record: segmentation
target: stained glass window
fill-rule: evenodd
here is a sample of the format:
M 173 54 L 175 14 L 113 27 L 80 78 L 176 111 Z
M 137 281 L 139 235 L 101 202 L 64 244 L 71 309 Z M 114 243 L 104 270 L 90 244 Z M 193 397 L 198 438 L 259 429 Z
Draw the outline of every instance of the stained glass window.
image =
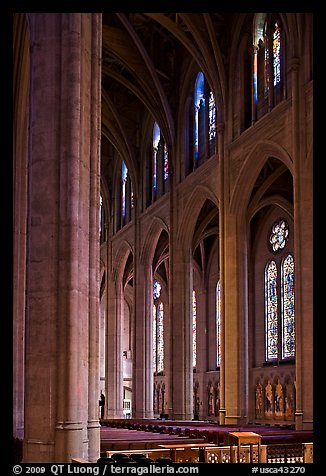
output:
M 202 72 L 199 72 L 196 79 L 195 88 L 194 100 L 195 110 L 195 115 L 194 138 L 194 143 L 195 159 L 198 160 L 199 146 L 199 112 L 200 108 L 205 106 L 204 89 L 204 76 Z
M 273 251 L 278 251 L 284 248 L 288 238 L 289 232 L 289 230 L 287 222 L 283 219 L 279 221 L 274 223 L 272 227 L 271 235 L 270 236 L 270 240 L 269 240 L 272 246 Z
M 155 121 L 153 129 L 153 137 L 152 148 L 153 152 L 152 159 L 152 184 L 154 195 L 155 197 L 157 191 L 160 195 L 159 191 L 162 186 L 161 181 L 163 176 L 163 181 L 167 181 L 169 174 L 169 166 L 168 149 L 163 136 L 161 132 L 160 128 Z
M 162 372 L 164 369 L 163 363 L 164 361 L 164 344 L 163 346 L 164 339 L 163 318 L 163 304 L 161 301 L 158 307 L 157 320 L 157 372 Z
M 154 303 L 152 310 L 152 335 L 153 355 L 153 372 L 156 372 L 157 370 L 156 362 L 157 360 L 157 341 L 156 337 L 157 333 L 157 326 L 156 311 L 156 307 Z
M 153 307 L 152 324 L 153 355 L 153 372 L 162 372 L 164 369 L 164 310 L 162 301 L 159 302 L 161 287 L 160 283 L 156 280 L 154 280 L 153 285 L 153 295 L 154 303 Z
M 128 170 L 126 165 L 124 161 L 122 161 L 121 181 L 122 188 L 121 197 L 121 214 L 124 219 L 126 215 L 126 185 L 128 173 Z
M 216 347 L 217 351 L 216 356 L 217 356 L 216 360 L 216 364 L 218 368 L 220 365 L 221 356 L 220 343 L 220 282 L 219 280 L 216 286 Z
M 167 146 L 164 142 L 164 181 L 166 181 L 168 179 L 169 171 L 168 154 L 168 151 Z
M 197 355 L 196 348 L 196 317 L 197 311 L 196 294 L 195 290 L 193 290 L 192 297 L 192 335 L 193 355 L 193 367 L 196 367 L 196 353 Z
M 282 358 L 290 358 L 295 356 L 295 323 L 294 300 L 294 260 L 292 255 L 288 255 L 284 260 L 282 264 L 282 270 L 281 274 L 282 282 L 281 284 L 282 288 Z
M 275 23 L 275 28 L 273 34 L 273 66 L 274 86 L 276 86 L 281 80 L 281 60 L 280 56 L 281 46 L 281 39 L 280 28 L 278 22 Z
M 153 296 L 154 300 L 158 299 L 160 296 L 161 287 L 160 283 L 156 280 L 154 280 L 153 287 Z
M 273 360 L 278 358 L 278 312 L 277 267 L 275 261 L 270 261 L 265 270 L 265 309 L 266 331 L 266 360 Z
M 269 108 L 276 106 L 284 97 L 282 83 L 283 76 L 282 57 L 282 52 L 284 48 L 283 42 L 284 42 L 282 25 L 280 18 L 276 18 L 274 14 L 258 13 L 255 15 L 254 36 L 254 44 L 255 48 L 254 52 L 253 69 L 253 86 L 254 103 L 257 107 L 256 111 L 258 119 L 268 112 Z
M 211 142 L 215 139 L 216 133 L 216 106 L 214 96 L 212 92 L 213 91 L 210 91 L 209 98 L 209 142 Z
M 154 192 L 156 192 L 157 182 L 157 158 L 158 146 L 160 139 L 160 129 L 157 123 L 155 121 L 153 129 L 153 188 Z

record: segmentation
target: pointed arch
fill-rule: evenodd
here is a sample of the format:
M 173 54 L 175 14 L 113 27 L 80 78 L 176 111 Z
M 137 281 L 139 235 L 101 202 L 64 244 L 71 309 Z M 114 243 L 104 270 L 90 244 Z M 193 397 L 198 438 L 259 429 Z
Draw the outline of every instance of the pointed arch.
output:
M 253 187 L 260 171 L 270 156 L 278 159 L 285 164 L 293 176 L 293 163 L 292 159 L 286 150 L 280 145 L 272 141 L 259 141 L 253 148 L 247 157 L 242 157 L 242 165 L 239 171 L 231 192 L 230 209 L 231 213 L 238 214 L 243 217 L 247 209 Z
M 135 254 L 131 245 L 128 241 L 124 240 L 123 240 L 119 248 L 116 253 L 115 258 L 114 256 L 113 263 L 117 264 L 113 271 L 113 277 L 114 275 L 116 285 L 122 281 L 123 276 L 125 269 L 126 264 L 130 253 L 133 255 Z
M 148 264 L 152 262 L 157 244 L 162 231 L 166 231 L 169 236 L 169 229 L 167 225 L 164 220 L 158 217 L 154 217 L 147 233 L 142 247 L 141 254 L 141 262 Z
M 193 234 L 200 210 L 207 199 L 214 203 L 218 209 L 219 205 L 218 197 L 211 190 L 206 187 L 201 185 L 197 185 L 192 192 L 190 196 L 187 204 L 182 214 L 179 227 L 177 234 L 177 239 L 184 244 L 184 249 L 189 249 L 191 246 Z

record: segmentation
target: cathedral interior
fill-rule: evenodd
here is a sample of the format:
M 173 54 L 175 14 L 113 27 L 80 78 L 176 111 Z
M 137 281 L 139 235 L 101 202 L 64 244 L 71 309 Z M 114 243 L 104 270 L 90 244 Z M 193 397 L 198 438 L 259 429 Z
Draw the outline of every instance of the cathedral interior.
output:
M 105 425 L 170 423 L 214 426 L 224 428 L 276 429 L 310 433 L 307 441 L 312 443 L 313 413 L 313 13 L 14 13 L 13 18 L 13 430 L 17 462 L 66 462 L 78 457 L 95 463 L 102 454 Z

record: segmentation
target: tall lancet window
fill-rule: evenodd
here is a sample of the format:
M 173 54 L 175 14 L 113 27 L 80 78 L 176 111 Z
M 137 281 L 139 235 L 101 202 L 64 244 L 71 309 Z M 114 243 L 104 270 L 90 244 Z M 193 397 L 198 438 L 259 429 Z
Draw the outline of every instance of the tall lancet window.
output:
M 212 91 L 210 91 L 209 94 L 209 143 L 210 155 L 213 155 L 215 152 L 216 126 L 216 105 L 214 96 Z
M 194 97 L 195 116 L 194 133 L 194 149 L 195 161 L 197 162 L 200 156 L 202 156 L 205 145 L 205 99 L 204 80 L 204 76 L 202 72 L 199 72 L 196 79 Z
M 157 123 L 155 121 L 153 129 L 153 153 L 152 162 L 153 160 L 152 167 L 152 178 L 153 194 L 155 198 L 156 196 L 157 184 L 157 159 L 158 149 L 160 138 L 160 129 Z
M 194 159 L 194 168 L 198 167 L 203 161 L 207 159 L 215 153 L 216 137 L 216 116 L 217 112 L 215 99 L 213 93 L 209 88 L 208 83 L 206 82 L 204 74 L 200 71 L 197 75 L 194 90 L 194 102 L 193 135 L 193 146 L 189 149 L 193 151 Z
M 254 30 L 254 40 L 255 52 L 253 66 L 254 101 L 257 111 L 257 117 L 258 119 L 269 110 L 279 103 L 285 97 L 284 76 L 284 69 L 285 37 L 280 18 L 273 14 L 256 14 Z
M 128 170 L 126 165 L 124 161 L 122 161 L 121 180 L 121 211 L 122 221 L 125 220 L 126 214 L 126 186 L 128 174 Z
M 281 35 L 279 23 L 277 20 L 274 25 L 273 38 L 273 83 L 275 87 L 281 80 Z
M 282 357 L 283 359 L 295 357 L 295 323 L 294 300 L 294 260 L 291 254 L 289 254 L 282 263 L 282 272 L 281 276 L 282 280 L 281 286 L 282 292 Z
M 216 364 L 218 368 L 220 366 L 221 358 L 221 344 L 220 323 L 220 281 L 218 281 L 216 287 Z
M 160 129 L 159 125 L 155 122 L 153 127 L 152 154 L 152 201 L 154 201 L 165 193 L 168 189 L 169 167 L 169 159 L 168 148 Z
M 285 251 L 289 235 L 289 228 L 287 223 L 284 219 L 280 219 L 273 224 L 269 238 L 270 247 L 275 256 L 275 260 L 271 260 L 267 265 L 265 269 L 265 311 L 266 333 L 266 361 L 275 361 L 295 358 L 295 301 L 294 284 L 295 280 L 294 265 L 294 260 L 293 256 Z M 276 259 L 277 254 L 280 258 Z
M 126 163 L 122 160 L 121 164 L 120 179 L 120 195 L 119 199 L 120 201 L 120 207 L 119 211 L 120 215 L 120 219 L 119 226 L 122 227 L 129 222 L 132 218 L 132 212 L 134 207 L 133 190 L 132 184 L 129 172 Z
M 265 272 L 265 311 L 266 333 L 266 361 L 278 359 L 278 299 L 277 276 L 277 269 L 275 261 L 273 259 L 267 266 Z
M 196 347 L 197 339 L 197 305 L 196 294 L 195 290 L 193 290 L 192 295 L 192 338 L 193 368 L 196 368 L 197 358 L 197 345 Z
M 169 174 L 169 168 L 168 153 L 168 149 L 166 144 L 164 142 L 164 181 L 167 181 Z
M 153 352 L 153 373 L 160 373 L 164 371 L 164 307 L 163 303 L 161 299 L 161 287 L 160 283 L 156 280 L 154 280 L 153 285 L 153 301 L 154 299 L 152 318 L 152 330 Z

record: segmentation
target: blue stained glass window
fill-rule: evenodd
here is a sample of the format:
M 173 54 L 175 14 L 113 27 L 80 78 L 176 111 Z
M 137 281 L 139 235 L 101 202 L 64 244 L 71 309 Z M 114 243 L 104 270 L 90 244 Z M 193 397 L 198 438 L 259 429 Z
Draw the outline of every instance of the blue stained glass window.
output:
M 294 260 L 292 255 L 288 255 L 284 260 L 282 264 L 282 271 L 281 275 L 282 279 L 282 358 L 290 358 L 295 356 L 295 323 L 294 300 Z
M 153 190 L 156 191 L 157 183 L 157 158 L 158 146 L 160 139 L 160 129 L 157 123 L 155 121 L 153 129 L 153 180 Z
M 277 274 L 277 267 L 275 261 L 270 261 L 265 270 L 265 311 L 266 333 L 266 360 L 274 360 L 278 358 L 278 307 Z
M 195 156 L 196 161 L 198 158 L 198 151 L 199 125 L 199 121 L 198 112 L 202 102 L 202 106 L 206 105 L 205 104 L 204 91 L 204 76 L 202 72 L 199 72 L 196 79 L 194 99 L 195 111 L 194 144 Z
M 128 170 L 126 165 L 124 161 L 122 161 L 121 181 L 122 190 L 121 197 L 121 213 L 123 218 L 125 217 L 126 213 L 126 185 L 128 173 Z

